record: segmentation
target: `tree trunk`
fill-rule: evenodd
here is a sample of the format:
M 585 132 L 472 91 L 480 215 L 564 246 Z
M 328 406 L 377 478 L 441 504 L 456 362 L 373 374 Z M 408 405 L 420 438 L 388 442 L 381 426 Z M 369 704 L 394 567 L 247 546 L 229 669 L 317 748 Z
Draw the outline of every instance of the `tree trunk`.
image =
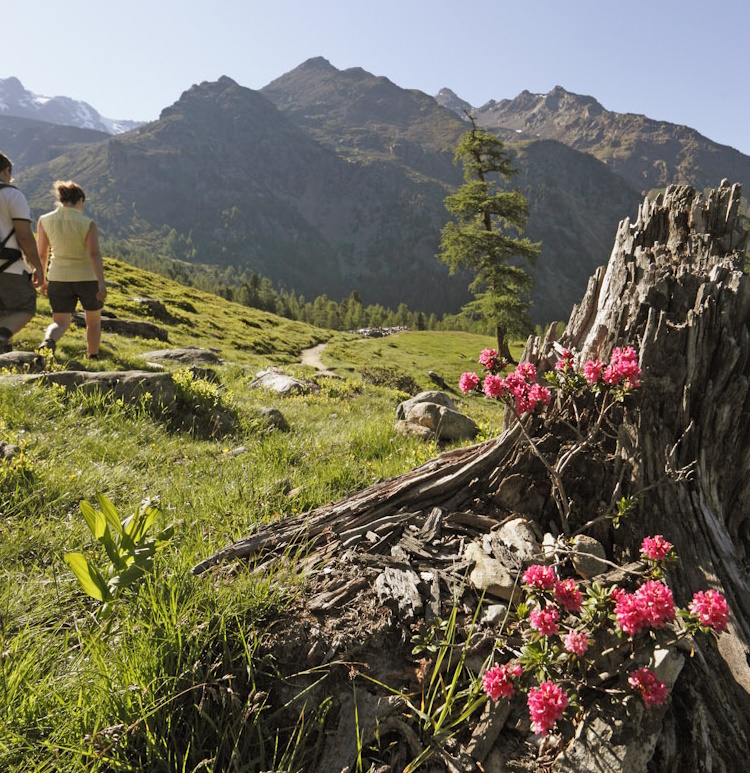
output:
M 547 769 L 563 771 L 689 771 L 693 773 L 746 770 L 750 735 L 750 581 L 750 431 L 750 280 L 742 271 L 747 234 L 739 219 L 740 188 L 724 182 L 705 199 L 690 187 L 671 186 L 653 201 L 645 199 L 635 223 L 621 221 L 609 263 L 592 277 L 582 303 L 574 309 L 561 341 L 530 339 L 524 356 L 542 371 L 553 368 L 561 347 L 573 350 L 580 359 L 608 359 L 615 346 L 633 345 L 639 350 L 643 384 L 635 408 L 628 408 L 619 434 L 607 451 L 610 461 L 606 469 L 593 456 L 582 460 L 564 486 L 582 515 L 624 495 L 638 495 L 638 508 L 618 531 L 602 526 L 597 535 L 606 546 L 610 562 L 636 559 L 641 537 L 660 533 L 675 545 L 681 562 L 669 575 L 677 604 L 686 606 L 695 591 L 714 587 L 725 595 L 730 606 L 731 626 L 717 640 L 700 636 L 672 691 L 672 700 L 647 730 L 633 730 L 638 760 L 618 751 L 624 728 L 605 725 L 596 742 L 609 738 L 607 751 L 594 750 L 582 735 Z M 462 543 L 521 513 L 538 524 L 541 531 L 554 529 L 555 512 L 544 471 L 529 452 L 517 422 L 510 421 L 502 435 L 484 443 L 446 453 L 407 474 L 377 484 L 339 502 L 267 526 L 195 566 L 198 574 L 225 560 L 251 557 L 263 563 L 304 544 L 307 567 L 342 558 L 367 567 L 412 559 L 421 571 L 443 572 L 444 555 L 429 547 L 437 528 L 460 530 Z M 343 609 L 348 595 L 363 593 L 370 583 L 364 570 L 347 584 L 319 598 L 320 609 Z M 525 425 L 526 431 L 554 450 L 558 418 L 552 405 L 545 420 L 534 418 Z M 426 599 L 426 608 L 435 610 L 434 600 Z

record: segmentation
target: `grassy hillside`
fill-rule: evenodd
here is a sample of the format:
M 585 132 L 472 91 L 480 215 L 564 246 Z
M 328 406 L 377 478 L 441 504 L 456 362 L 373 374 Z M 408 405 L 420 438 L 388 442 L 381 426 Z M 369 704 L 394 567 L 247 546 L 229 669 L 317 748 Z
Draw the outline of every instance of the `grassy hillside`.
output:
M 18 453 L 0 463 L 0 769 L 9 773 L 53 771 L 206 771 L 294 769 L 293 750 L 267 735 L 265 706 L 254 685 L 270 667 L 252 656 L 269 623 L 303 582 L 279 567 L 260 573 L 193 577 L 189 570 L 198 560 L 251 531 L 257 522 L 305 511 L 421 464 L 439 451 L 434 445 L 394 434 L 394 409 L 407 395 L 382 379 L 362 378 L 363 371 L 386 362 L 385 372 L 414 378 L 420 389 L 432 386 L 426 370 L 435 370 L 451 385 L 463 369 L 475 369 L 476 355 L 491 340 L 466 334 L 416 333 L 363 341 L 275 318 L 178 285 L 110 259 L 104 266 L 112 288 L 106 309 L 125 319 L 145 318 L 137 297 L 157 298 L 165 304 L 169 318 L 155 321 L 168 331 L 169 343 L 105 334 L 101 369 L 147 367 L 141 355 L 148 350 L 191 345 L 216 348 L 225 363 L 216 368 L 217 382 L 182 377 L 182 398 L 230 412 L 237 419 L 230 433 L 208 440 L 176 428 L 144 403 L 135 406 L 49 387 L 21 385 L 0 378 L 0 441 L 18 446 Z M 122 517 L 133 514 L 147 498 L 159 505 L 154 531 L 174 525 L 174 535 L 141 585 L 123 594 L 106 616 L 100 604 L 84 594 L 64 560 L 64 553 L 79 551 L 106 575 L 107 557 L 86 527 L 79 507 L 82 499 L 95 504 L 98 493 L 107 496 Z M 248 386 L 258 369 L 278 364 L 291 374 L 319 380 L 321 392 L 307 397 L 283 398 Z M 346 378 L 323 378 L 298 364 L 300 351 L 328 339 L 325 360 Z M 502 417 L 498 405 L 456 397 L 461 408 L 481 423 L 487 435 L 498 431 Z M 36 320 L 17 337 L 16 348 L 34 348 L 50 318 L 48 304 L 42 299 Z M 84 354 L 83 331 L 74 329 L 60 342 L 57 367 Z M 280 409 L 289 427 L 275 430 L 263 421 L 261 408 Z

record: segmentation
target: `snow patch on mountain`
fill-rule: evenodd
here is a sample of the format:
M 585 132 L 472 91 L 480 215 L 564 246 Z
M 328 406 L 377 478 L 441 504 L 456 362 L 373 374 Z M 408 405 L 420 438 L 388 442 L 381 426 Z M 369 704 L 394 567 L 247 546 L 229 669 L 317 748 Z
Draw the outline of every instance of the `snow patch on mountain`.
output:
M 25 88 L 17 78 L 12 77 L 0 80 L 0 114 L 33 119 L 55 124 L 73 126 L 116 134 L 123 133 L 143 124 L 141 122 L 107 118 L 102 116 L 88 103 L 63 96 L 52 97 L 35 94 Z

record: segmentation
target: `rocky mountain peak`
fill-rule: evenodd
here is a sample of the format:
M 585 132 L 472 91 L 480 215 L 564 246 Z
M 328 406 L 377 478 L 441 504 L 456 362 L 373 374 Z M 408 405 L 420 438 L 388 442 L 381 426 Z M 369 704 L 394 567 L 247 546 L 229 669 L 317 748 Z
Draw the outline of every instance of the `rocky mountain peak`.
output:
M 141 124 L 141 122 L 116 120 L 103 117 L 88 103 L 63 96 L 50 97 L 37 95 L 26 89 L 18 78 L 10 77 L 6 79 L 0 79 L 0 114 L 23 118 L 29 118 L 57 125 L 70 126 L 101 131 L 113 134 L 127 131 Z

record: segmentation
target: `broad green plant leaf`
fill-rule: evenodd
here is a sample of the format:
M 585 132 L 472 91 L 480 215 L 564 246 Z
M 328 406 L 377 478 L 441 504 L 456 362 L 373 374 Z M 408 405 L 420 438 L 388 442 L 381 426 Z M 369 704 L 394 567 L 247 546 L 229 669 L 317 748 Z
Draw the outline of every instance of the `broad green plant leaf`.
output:
M 122 534 L 123 530 L 123 527 L 116 509 L 111 501 L 104 494 L 97 494 L 97 501 L 101 510 L 105 517 L 107 522 L 112 529 L 114 534 Z
M 82 554 L 78 553 L 68 553 L 63 556 L 66 563 L 74 573 L 84 591 L 91 597 L 100 601 L 106 601 L 111 599 L 111 595 L 106 582 L 97 569 L 90 564 Z

